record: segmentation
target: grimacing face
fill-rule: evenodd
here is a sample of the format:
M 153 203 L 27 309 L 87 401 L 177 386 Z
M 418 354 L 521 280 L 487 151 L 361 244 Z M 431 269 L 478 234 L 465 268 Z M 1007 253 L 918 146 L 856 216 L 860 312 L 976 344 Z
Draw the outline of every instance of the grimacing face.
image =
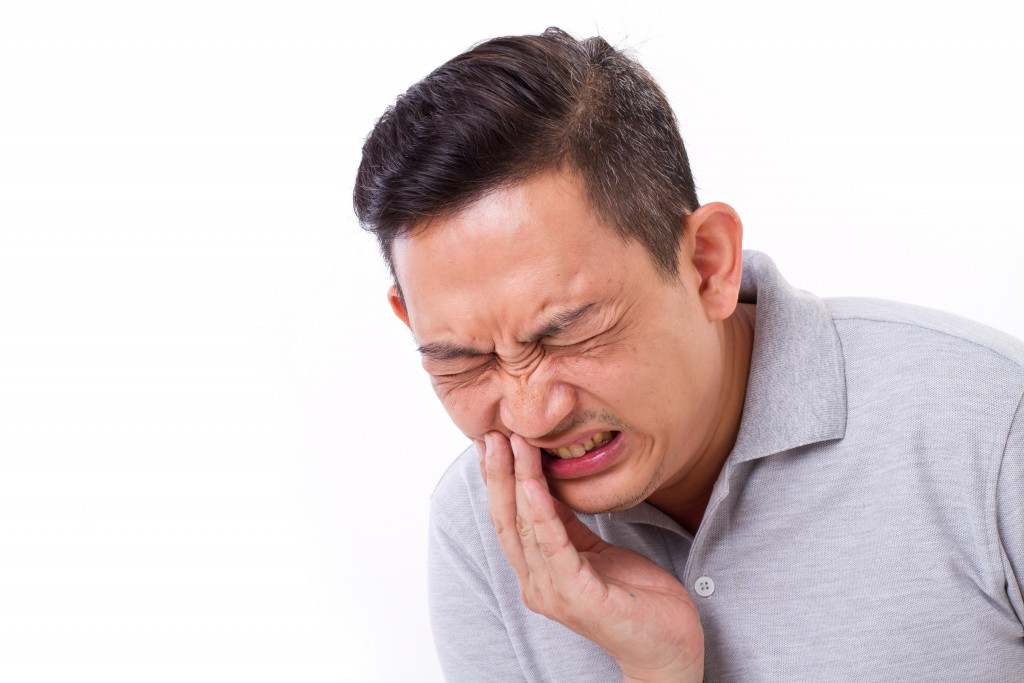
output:
M 541 449 L 545 474 L 554 497 L 580 513 L 619 510 L 691 485 L 725 437 L 721 418 L 735 398 L 726 386 L 730 347 L 723 322 L 735 309 L 735 293 L 723 304 L 714 280 L 716 235 L 688 229 L 681 236 L 679 276 L 670 281 L 660 275 L 643 246 L 623 239 L 594 215 L 576 176 L 552 170 L 487 195 L 453 217 L 434 220 L 394 242 L 393 256 L 405 304 L 391 288 L 390 299 L 395 312 L 411 328 L 437 396 L 458 428 L 471 439 L 482 440 L 485 432 L 517 433 Z M 556 449 L 589 442 L 593 445 L 583 457 L 562 459 Z

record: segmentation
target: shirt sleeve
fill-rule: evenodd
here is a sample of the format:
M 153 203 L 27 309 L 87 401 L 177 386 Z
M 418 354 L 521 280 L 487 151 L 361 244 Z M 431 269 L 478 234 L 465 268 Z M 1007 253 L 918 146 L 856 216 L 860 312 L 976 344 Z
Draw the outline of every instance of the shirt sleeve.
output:
M 497 601 L 490 586 L 485 555 L 479 545 L 479 533 L 474 529 L 460 529 L 457 534 L 446 522 L 450 521 L 435 498 L 432 505 L 428 552 L 428 596 L 434 640 L 445 680 L 450 682 L 525 681 L 502 619 Z
M 1021 398 L 1011 425 L 1004 451 L 997 484 L 997 518 L 1008 595 L 1019 620 L 1024 624 L 1024 397 Z

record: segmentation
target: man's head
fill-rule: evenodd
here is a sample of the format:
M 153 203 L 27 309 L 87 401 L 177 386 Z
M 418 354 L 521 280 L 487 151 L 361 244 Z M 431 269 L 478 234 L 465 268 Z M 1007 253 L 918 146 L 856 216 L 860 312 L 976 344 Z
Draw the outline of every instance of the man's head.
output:
M 734 435 L 744 396 L 743 342 L 734 316 L 742 266 L 740 221 L 730 207 L 717 203 L 698 207 L 681 141 L 666 100 L 647 74 L 598 39 L 578 43 L 559 31 L 543 36 L 493 40 L 448 63 L 406 94 L 382 119 L 367 142 L 355 194 L 360 218 L 377 232 L 397 282 L 388 295 L 393 311 L 412 329 L 436 393 L 460 431 L 476 441 L 493 431 L 518 435 L 542 451 L 543 469 L 554 496 L 574 509 L 589 512 L 626 508 L 642 500 L 697 499 L 710 487 Z
M 626 240 L 641 244 L 665 277 L 676 274 L 678 234 L 682 219 L 698 206 L 693 179 L 674 115 L 659 87 L 642 67 L 598 37 L 578 41 L 554 27 L 541 35 L 498 38 L 481 44 L 446 63 L 411 88 L 386 111 L 366 140 L 354 192 L 354 204 L 361 223 L 377 235 L 382 252 L 400 286 L 392 260 L 393 239 L 428 223 L 433 218 L 451 216 L 493 190 L 520 182 L 544 170 L 567 170 L 580 176 L 592 209 Z

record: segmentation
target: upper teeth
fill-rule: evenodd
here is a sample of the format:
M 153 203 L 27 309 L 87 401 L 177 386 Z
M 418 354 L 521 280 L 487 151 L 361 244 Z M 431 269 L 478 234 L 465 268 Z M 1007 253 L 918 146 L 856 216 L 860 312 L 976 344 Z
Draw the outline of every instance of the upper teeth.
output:
M 603 446 L 611 440 L 613 435 L 612 431 L 606 431 L 594 435 L 582 443 L 559 447 L 556 449 L 543 449 L 548 453 L 563 459 L 569 459 L 581 457 L 587 452 L 597 447 Z

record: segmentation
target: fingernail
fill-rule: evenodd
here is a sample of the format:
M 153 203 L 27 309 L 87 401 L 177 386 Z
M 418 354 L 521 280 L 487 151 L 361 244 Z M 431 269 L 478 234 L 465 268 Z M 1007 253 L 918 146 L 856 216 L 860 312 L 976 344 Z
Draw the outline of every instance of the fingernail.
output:
M 523 490 L 528 502 L 532 505 L 534 501 L 533 498 L 533 494 L 531 490 L 532 487 L 528 485 L 524 482 Z
M 484 462 L 486 450 L 484 443 L 480 440 L 474 440 L 474 445 L 478 454 L 478 458 L 480 463 Z

